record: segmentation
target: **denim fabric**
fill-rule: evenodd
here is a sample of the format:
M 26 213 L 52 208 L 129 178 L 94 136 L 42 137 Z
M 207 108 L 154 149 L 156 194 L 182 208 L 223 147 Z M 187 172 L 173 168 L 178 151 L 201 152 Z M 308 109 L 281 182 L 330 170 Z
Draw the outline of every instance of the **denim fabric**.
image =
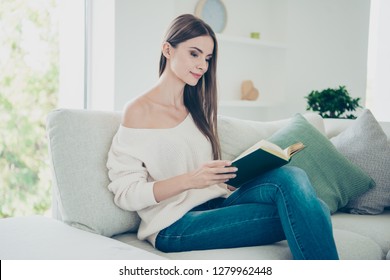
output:
M 305 172 L 297 167 L 281 167 L 264 174 L 237 189 L 227 198 L 217 198 L 196 207 L 190 211 L 172 225 L 160 231 L 156 239 L 156 248 L 164 252 L 175 252 L 195 250 L 218 249 L 262 245 L 269 244 L 287 239 L 291 251 L 294 259 L 339 259 L 333 236 L 329 208 L 317 196 Z

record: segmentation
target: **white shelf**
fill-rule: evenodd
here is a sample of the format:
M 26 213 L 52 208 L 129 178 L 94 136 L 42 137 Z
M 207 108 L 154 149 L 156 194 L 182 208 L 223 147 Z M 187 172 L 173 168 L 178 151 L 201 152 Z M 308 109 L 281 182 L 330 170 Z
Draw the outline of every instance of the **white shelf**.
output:
M 286 49 L 286 47 L 284 44 L 273 42 L 268 41 L 264 41 L 260 39 L 256 39 L 243 37 L 238 37 L 230 36 L 222 34 L 217 34 L 217 38 L 219 42 L 226 42 L 242 44 L 257 46 L 261 47 L 265 47 L 282 49 Z
M 222 100 L 219 102 L 219 106 L 226 107 L 269 107 L 273 104 L 257 101 L 239 100 Z

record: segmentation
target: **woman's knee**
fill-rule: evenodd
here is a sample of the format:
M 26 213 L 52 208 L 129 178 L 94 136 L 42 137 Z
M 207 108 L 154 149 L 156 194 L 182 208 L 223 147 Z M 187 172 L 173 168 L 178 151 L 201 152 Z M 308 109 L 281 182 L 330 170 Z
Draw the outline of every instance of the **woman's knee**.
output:
M 292 182 L 293 183 L 295 182 L 300 183 L 304 183 L 304 184 L 308 183 L 309 179 L 305 171 L 302 169 L 298 167 L 292 166 L 284 166 L 277 169 L 275 169 L 276 174 L 275 174 L 277 178 L 282 181 Z
M 237 195 L 258 189 L 263 190 L 265 186 L 269 186 L 268 190 L 273 189 L 276 193 L 280 192 L 286 195 L 290 194 L 295 197 L 299 196 L 303 199 L 315 196 L 315 192 L 311 185 L 310 181 L 305 171 L 300 168 L 292 166 L 284 166 L 279 168 L 278 168 L 261 175 L 253 181 L 243 186 L 237 191 Z
M 276 170 L 276 177 L 279 182 L 280 186 L 285 188 L 285 191 L 290 192 L 300 192 L 311 195 L 315 193 L 315 192 L 312 186 L 309 178 L 304 170 L 298 167 L 292 166 L 284 166 Z

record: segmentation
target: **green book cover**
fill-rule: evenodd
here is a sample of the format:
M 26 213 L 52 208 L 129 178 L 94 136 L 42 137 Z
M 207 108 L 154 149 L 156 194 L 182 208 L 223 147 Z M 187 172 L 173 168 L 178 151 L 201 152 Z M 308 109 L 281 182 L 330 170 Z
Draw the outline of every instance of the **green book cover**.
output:
M 304 148 L 303 143 L 297 143 L 283 150 L 274 144 L 262 140 L 258 143 L 249 149 L 232 162 L 232 166 L 237 167 L 236 177 L 226 182 L 227 184 L 237 188 L 261 174 L 273 169 L 280 167 L 286 164 L 290 161 L 292 155 Z M 266 147 L 261 146 L 266 144 Z

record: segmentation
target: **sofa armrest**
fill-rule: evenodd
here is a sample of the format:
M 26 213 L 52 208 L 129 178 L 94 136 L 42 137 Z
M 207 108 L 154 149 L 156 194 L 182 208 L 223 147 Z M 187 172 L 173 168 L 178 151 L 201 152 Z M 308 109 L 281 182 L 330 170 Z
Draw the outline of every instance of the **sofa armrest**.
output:
M 162 257 L 116 240 L 69 226 L 64 223 L 54 219 L 41 216 L 32 216 L 30 217 L 21 217 L 0 219 L 0 259 L 5 260 L 26 259 L 31 260 L 35 259 L 42 260 L 66 260 L 70 259 L 87 260 L 126 260 L 135 259 L 139 260 L 156 259 L 165 259 Z

